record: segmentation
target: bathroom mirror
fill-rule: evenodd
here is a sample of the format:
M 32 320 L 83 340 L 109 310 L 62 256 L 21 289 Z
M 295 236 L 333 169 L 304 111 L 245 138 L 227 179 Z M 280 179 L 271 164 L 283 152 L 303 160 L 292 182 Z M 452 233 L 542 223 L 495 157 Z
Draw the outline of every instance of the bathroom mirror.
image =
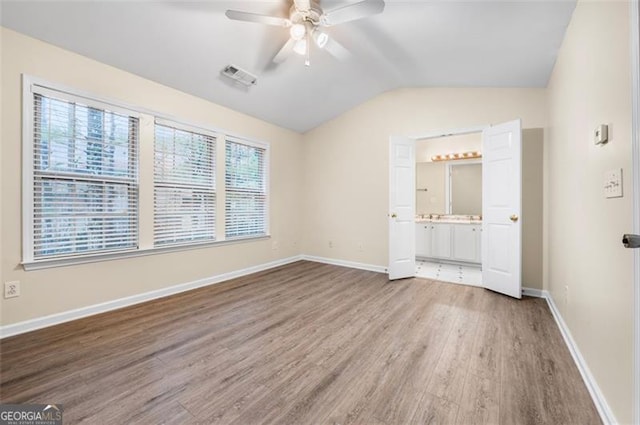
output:
M 449 169 L 449 194 L 450 214 L 457 215 L 482 215 L 482 163 L 464 163 L 452 162 L 447 164 Z
M 416 163 L 416 214 L 421 215 L 437 214 L 470 215 L 482 215 L 482 162 L 477 160 L 464 160 L 462 161 L 420 162 Z

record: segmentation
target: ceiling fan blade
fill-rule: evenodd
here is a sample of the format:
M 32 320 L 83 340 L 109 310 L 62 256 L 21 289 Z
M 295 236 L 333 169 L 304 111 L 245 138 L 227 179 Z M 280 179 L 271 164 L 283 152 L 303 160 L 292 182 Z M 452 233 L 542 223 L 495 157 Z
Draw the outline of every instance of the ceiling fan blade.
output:
M 311 1 L 309 0 L 294 0 L 294 4 L 297 10 L 302 12 L 307 11 L 309 11 L 311 7 Z
M 346 60 L 351 57 L 351 52 L 347 49 L 341 44 L 331 37 L 330 37 L 327 42 L 323 49 L 336 58 L 340 60 Z
M 289 27 L 292 23 L 287 19 L 283 18 L 247 12 L 234 10 L 228 10 L 224 13 L 229 19 L 241 21 L 260 23 L 268 25 L 284 27 Z
M 322 24 L 325 26 L 331 26 L 359 19 L 369 16 L 381 13 L 385 9 L 385 4 L 384 0 L 365 0 L 360 2 L 335 9 L 325 13 L 322 17 Z
M 272 63 L 279 64 L 287 60 L 293 51 L 293 47 L 295 42 L 291 37 L 283 46 L 273 58 Z

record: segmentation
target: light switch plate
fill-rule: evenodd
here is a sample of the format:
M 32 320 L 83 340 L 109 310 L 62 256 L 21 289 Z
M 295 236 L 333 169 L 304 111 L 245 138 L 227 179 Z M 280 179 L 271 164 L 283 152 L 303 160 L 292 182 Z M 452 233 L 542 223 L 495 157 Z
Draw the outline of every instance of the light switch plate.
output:
M 608 126 L 606 125 L 600 125 L 595 129 L 594 134 L 594 140 L 596 145 L 605 144 L 608 142 Z
M 604 193 L 606 198 L 616 198 L 623 197 L 622 173 L 622 169 L 616 169 L 605 172 L 604 177 Z

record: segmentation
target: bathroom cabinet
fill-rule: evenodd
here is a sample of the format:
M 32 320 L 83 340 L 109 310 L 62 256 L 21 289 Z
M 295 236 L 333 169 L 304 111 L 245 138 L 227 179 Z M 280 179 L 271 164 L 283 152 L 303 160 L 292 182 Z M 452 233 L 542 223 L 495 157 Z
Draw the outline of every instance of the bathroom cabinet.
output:
M 427 258 L 460 262 L 473 263 L 481 263 L 481 233 L 482 227 L 480 223 L 449 223 L 427 222 L 417 222 L 415 226 L 416 230 L 416 256 L 422 258 Z

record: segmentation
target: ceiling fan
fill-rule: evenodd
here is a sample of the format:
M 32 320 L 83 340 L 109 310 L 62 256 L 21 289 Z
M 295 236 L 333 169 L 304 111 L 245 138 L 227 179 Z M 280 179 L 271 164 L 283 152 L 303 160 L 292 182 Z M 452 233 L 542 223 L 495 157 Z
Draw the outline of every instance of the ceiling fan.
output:
M 229 19 L 263 24 L 288 28 L 290 37 L 271 61 L 277 64 L 284 62 L 292 52 L 305 56 L 305 65 L 310 67 L 310 53 L 312 42 L 319 48 L 325 50 L 338 59 L 343 59 L 349 56 L 348 50 L 328 35 L 322 28 L 332 26 L 364 18 L 382 12 L 385 6 L 384 0 L 365 0 L 324 12 L 316 0 L 294 0 L 289 13 L 289 18 L 284 18 L 234 10 L 227 10 L 226 15 Z

